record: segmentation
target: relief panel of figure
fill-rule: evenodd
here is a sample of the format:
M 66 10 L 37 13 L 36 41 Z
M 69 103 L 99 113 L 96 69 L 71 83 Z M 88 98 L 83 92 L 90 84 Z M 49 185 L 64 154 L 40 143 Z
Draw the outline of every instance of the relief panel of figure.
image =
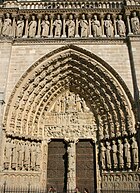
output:
M 48 15 L 45 15 L 45 17 L 41 24 L 42 28 L 42 37 L 48 37 L 49 33 L 50 23 L 48 19 Z
M 126 35 L 126 29 L 124 21 L 122 19 L 122 15 L 119 15 L 118 17 L 117 24 L 118 34 L 121 38 L 122 37 Z
M 139 18 L 137 16 L 136 12 L 134 12 L 132 13 L 131 24 L 133 34 L 138 34 L 139 33 L 140 25 Z
M 93 35 L 94 37 L 98 37 L 101 36 L 101 27 L 100 22 L 97 18 L 97 15 L 95 15 L 93 16 L 92 25 Z
M 10 18 L 10 14 L 8 13 L 6 13 L 6 19 L 5 17 L 2 29 L 2 35 L 5 36 L 12 36 L 12 20 Z
M 37 22 L 34 15 L 32 15 L 31 19 L 32 17 L 32 19 L 29 24 L 29 34 L 28 34 L 30 38 L 31 38 L 35 37 L 36 33 Z
M 69 18 L 66 22 L 66 26 L 68 27 L 68 38 L 70 38 L 74 37 L 75 33 L 75 21 L 73 19 L 73 15 L 71 14 L 70 13 Z
M 21 15 L 20 14 L 19 19 L 17 22 L 16 29 L 16 37 L 22 37 L 23 34 L 24 24 L 23 16 Z
M 79 23 L 80 23 L 81 31 L 81 37 L 88 37 L 88 26 L 89 28 L 88 22 L 85 17 L 85 13 L 84 15 L 83 13 L 82 18 Z
M 54 37 L 60 37 L 61 35 L 62 26 L 62 22 L 59 14 L 57 15 L 57 19 L 55 20 L 53 24 L 54 30 Z
M 109 15 L 108 13 L 107 18 L 104 22 L 105 29 L 105 33 L 107 37 L 113 37 L 114 33 L 114 30 L 111 19 L 110 14 Z

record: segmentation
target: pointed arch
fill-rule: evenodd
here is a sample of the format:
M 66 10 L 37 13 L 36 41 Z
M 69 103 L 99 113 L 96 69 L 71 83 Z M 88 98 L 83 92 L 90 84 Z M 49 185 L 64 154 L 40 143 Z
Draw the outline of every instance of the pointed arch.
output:
M 118 74 L 114 71 L 112 67 L 100 58 L 88 51 L 73 45 L 66 45 L 47 54 L 34 63 L 20 79 L 14 89 L 12 93 L 5 111 L 4 124 L 5 130 L 7 134 L 12 135 L 34 137 L 42 138 L 44 126 L 43 120 L 44 116 L 44 112 L 48 111 L 50 107 L 58 96 L 67 89 L 78 94 L 83 98 L 94 115 L 98 129 L 97 137 L 101 140 L 104 139 L 118 137 L 126 135 L 130 135 L 135 132 L 135 118 L 133 110 L 133 101 L 130 93 L 125 84 Z

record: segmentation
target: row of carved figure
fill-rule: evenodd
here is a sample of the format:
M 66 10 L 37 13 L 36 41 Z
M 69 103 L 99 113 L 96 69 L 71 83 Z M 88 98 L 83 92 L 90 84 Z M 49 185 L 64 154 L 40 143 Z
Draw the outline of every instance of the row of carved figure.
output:
M 107 141 L 106 142 L 105 144 L 101 142 L 100 145 L 100 159 L 102 170 L 106 171 L 117 170 L 137 170 L 139 166 L 139 160 L 138 149 L 138 145 L 136 140 L 135 137 L 130 138 L 129 140 L 126 138 L 123 140 L 118 139 L 117 141 L 112 141 L 111 143 Z
M 111 37 L 118 36 L 122 37 L 126 36 L 126 27 L 125 23 L 122 18 L 122 15 L 118 15 L 116 19 L 116 17 L 109 14 L 108 14 L 104 17 L 99 17 L 102 19 L 98 20 L 99 16 L 97 15 L 87 15 L 83 14 L 79 16 L 77 15 L 70 14 L 67 16 L 58 14 L 54 16 L 46 14 L 44 17 L 32 15 L 31 17 L 27 17 L 27 15 L 24 19 L 23 15 L 19 15 L 19 16 L 16 20 L 16 18 L 11 19 L 10 13 L 6 13 L 4 19 L 0 18 L 0 32 L 1 36 L 17 37 L 18 38 L 23 37 L 27 38 L 42 37 L 46 38 L 49 37 L 53 37 L 57 38 L 62 37 L 66 38 L 66 37 L 70 38 L 79 37 L 83 38 L 92 37 Z M 139 32 L 139 19 L 136 12 L 133 12 L 130 21 L 128 18 L 128 33 L 138 34 Z
M 8 138 L 6 141 L 4 152 L 4 170 L 16 170 L 35 171 L 39 171 L 40 167 L 40 156 L 41 150 L 40 143 L 35 142 L 23 141 L 21 140 Z

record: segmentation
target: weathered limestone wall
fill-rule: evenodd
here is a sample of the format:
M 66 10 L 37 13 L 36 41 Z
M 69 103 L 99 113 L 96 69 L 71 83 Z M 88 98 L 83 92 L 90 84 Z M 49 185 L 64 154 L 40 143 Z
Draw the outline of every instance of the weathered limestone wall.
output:
M 7 58 L 6 57 L 5 62 L 8 61 L 8 56 L 10 61 L 9 70 L 7 84 L 6 97 L 6 101 L 7 101 L 14 87 L 19 79 L 33 63 L 39 59 L 46 54 L 65 45 L 14 45 L 12 46 L 11 57 L 10 55 L 9 57 L 7 53 Z M 133 94 L 133 88 L 132 84 L 131 71 L 129 58 L 127 45 L 120 43 L 122 44 L 115 45 L 111 45 L 107 44 L 103 45 L 76 45 L 87 50 L 93 53 L 98 56 L 110 65 L 119 74 L 126 84 L 132 94 Z M 4 58 L 3 61 L 4 62 Z

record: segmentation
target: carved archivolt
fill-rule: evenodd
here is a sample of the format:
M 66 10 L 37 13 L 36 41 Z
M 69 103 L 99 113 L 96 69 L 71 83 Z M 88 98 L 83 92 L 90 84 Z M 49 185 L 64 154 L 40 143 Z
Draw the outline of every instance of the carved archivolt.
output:
M 135 132 L 135 120 L 132 108 L 131 97 L 128 98 L 129 94 L 124 84 L 116 74 L 111 67 L 110 67 L 103 61 L 92 54 L 82 49 L 70 45 L 70 46 L 63 47 L 45 56 L 39 60 L 25 73 L 16 86 L 10 98 L 5 112 L 4 127 L 7 134 L 40 138 L 44 137 L 44 126 L 47 125 L 46 112 L 49 112 L 51 106 L 53 106 L 57 98 L 64 92 L 68 90 L 76 95 L 85 102 L 92 113 L 95 121 L 94 122 L 97 127 L 97 140 L 102 140 L 117 137 L 133 135 Z

